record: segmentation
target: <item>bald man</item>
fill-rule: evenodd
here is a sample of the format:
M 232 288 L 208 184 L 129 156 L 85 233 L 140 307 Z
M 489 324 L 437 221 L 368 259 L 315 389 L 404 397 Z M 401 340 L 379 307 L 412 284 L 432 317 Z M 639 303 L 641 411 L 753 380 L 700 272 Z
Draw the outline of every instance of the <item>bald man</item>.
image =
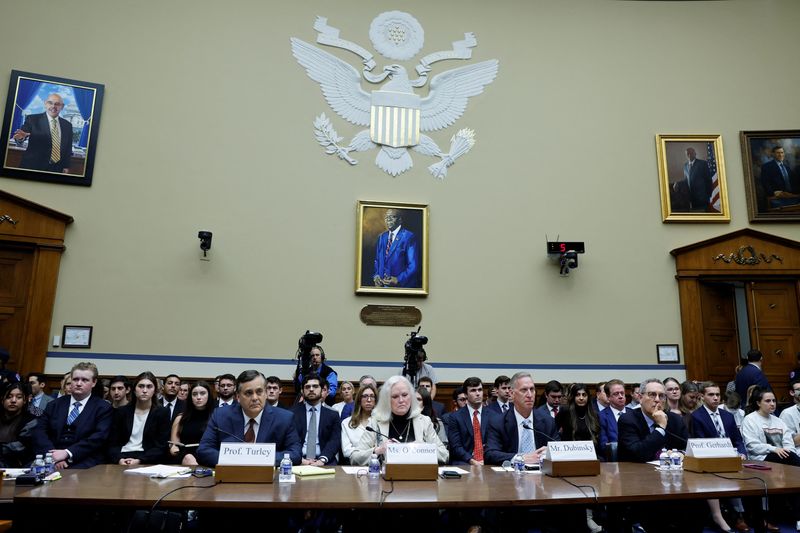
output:
M 60 94 L 52 93 L 47 98 L 44 104 L 45 112 L 37 114 L 28 115 L 20 129 L 14 131 L 13 138 L 17 145 L 22 145 L 27 138 L 28 143 L 27 148 L 21 159 L 20 168 L 59 173 L 68 173 L 72 152 L 72 140 L 73 132 L 71 123 L 59 116 L 65 104 Z

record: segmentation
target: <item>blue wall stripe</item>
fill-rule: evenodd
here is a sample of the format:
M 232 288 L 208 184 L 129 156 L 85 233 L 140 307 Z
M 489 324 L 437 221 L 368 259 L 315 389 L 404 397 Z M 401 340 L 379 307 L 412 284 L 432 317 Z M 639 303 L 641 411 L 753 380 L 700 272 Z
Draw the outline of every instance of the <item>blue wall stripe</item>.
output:
M 286 358 L 268 358 L 182 355 L 139 354 L 88 353 L 74 352 L 56 352 L 47 352 L 47 357 L 56 359 L 121 360 L 180 362 L 184 363 L 191 362 L 217 364 L 226 364 L 282 365 L 295 366 L 295 360 Z M 679 364 L 584 364 L 504 363 L 491 364 L 483 363 L 457 363 L 436 361 L 435 368 L 471 369 L 521 369 L 600 370 L 685 370 L 685 365 Z M 392 362 L 378 361 L 352 361 L 335 359 L 332 363 L 334 367 L 359 367 L 402 368 L 402 360 Z

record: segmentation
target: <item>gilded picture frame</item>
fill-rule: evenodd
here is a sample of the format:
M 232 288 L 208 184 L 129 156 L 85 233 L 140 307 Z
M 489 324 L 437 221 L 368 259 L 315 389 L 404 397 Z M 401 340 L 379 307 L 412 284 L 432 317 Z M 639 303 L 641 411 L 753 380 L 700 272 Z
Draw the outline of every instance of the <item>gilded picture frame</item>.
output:
M 766 130 L 764 131 L 740 131 L 740 138 L 749 222 L 800 222 L 800 130 Z
M 355 294 L 366 294 L 427 296 L 429 292 L 428 278 L 429 262 L 428 246 L 429 240 L 429 207 L 424 204 L 359 201 L 357 205 L 357 240 Z
M 707 222 L 726 223 L 730 222 L 730 209 L 728 201 L 727 184 L 721 135 L 668 135 L 658 134 L 656 140 L 659 186 L 661 200 L 662 218 L 663 223 L 682 222 Z

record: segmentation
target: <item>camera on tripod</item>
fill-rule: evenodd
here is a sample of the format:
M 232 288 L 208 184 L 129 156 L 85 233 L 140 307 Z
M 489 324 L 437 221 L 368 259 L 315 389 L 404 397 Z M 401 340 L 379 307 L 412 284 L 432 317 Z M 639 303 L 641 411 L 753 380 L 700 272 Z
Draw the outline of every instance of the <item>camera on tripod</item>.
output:
M 410 337 L 406 342 L 404 346 L 405 351 L 403 372 L 401 373 L 405 376 L 414 384 L 415 378 L 420 369 L 419 352 L 423 352 L 423 356 L 422 361 L 424 362 L 427 358 L 423 347 L 428 341 L 428 337 L 418 335 L 421 325 L 417 330 L 410 333 Z

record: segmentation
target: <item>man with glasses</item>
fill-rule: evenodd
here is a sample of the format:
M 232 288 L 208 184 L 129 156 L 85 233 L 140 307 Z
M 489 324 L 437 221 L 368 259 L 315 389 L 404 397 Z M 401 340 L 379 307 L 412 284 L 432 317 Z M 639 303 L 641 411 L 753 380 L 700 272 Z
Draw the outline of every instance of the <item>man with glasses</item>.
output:
M 230 407 L 234 407 L 237 405 L 237 401 L 235 397 L 236 389 L 236 378 L 231 374 L 224 374 L 219 377 L 219 385 L 217 402 L 214 408 Z
M 629 410 L 618 418 L 618 433 L 619 441 L 618 454 L 620 461 L 627 461 L 644 463 L 656 459 L 662 448 L 684 450 L 688 437 L 688 431 L 680 416 L 664 410 L 666 399 L 665 387 L 660 380 L 652 378 L 643 382 L 640 386 L 642 393 L 641 409 Z
M 563 388 L 560 382 L 551 379 L 545 386 L 544 395 L 545 403 L 540 406 L 537 410 L 550 416 L 555 419 L 561 406 L 561 402 L 563 395 Z
M 65 105 L 62 98 L 59 94 L 51 93 L 44 103 L 44 112 L 27 116 L 24 123 L 12 136 L 17 145 L 22 145 L 27 138 L 28 143 L 20 164 L 20 168 L 59 173 L 67 173 L 71 162 L 72 151 L 73 131 L 71 123 L 59 116 Z
M 784 422 L 792 433 L 793 441 L 797 450 L 798 455 L 800 455 L 800 379 L 797 379 L 791 384 L 790 393 L 794 401 L 794 405 L 785 409 L 781 412 L 780 417 Z

